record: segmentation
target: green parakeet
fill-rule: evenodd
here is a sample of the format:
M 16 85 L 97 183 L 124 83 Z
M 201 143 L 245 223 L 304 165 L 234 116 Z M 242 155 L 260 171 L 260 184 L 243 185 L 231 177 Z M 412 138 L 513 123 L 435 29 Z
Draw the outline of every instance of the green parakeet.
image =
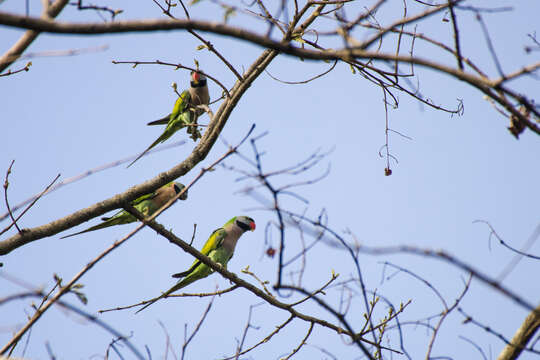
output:
M 184 189 L 184 185 L 178 182 L 170 182 L 150 194 L 146 194 L 138 198 L 130 203 L 134 207 L 145 216 L 150 216 Z M 111 217 L 103 217 L 101 218 L 104 222 L 79 232 L 63 236 L 62 239 L 65 238 L 115 225 L 127 224 L 137 221 L 136 218 L 125 210 L 121 210 Z M 187 191 L 181 195 L 180 200 L 187 200 Z
M 205 111 L 196 107 L 203 104 L 208 106 L 209 102 L 209 95 L 206 77 L 198 72 L 192 71 L 191 76 L 190 86 L 189 90 L 184 90 L 176 101 L 172 113 L 160 119 L 148 123 L 147 125 L 166 125 L 164 132 L 145 150 L 131 163 L 126 167 L 129 167 L 156 145 L 169 139 L 174 133 L 187 126 L 187 133 L 191 134 L 191 138 L 195 141 L 202 136 L 196 126 L 189 126 L 197 123 L 197 118 Z
M 232 258 L 236 244 L 241 235 L 248 230 L 254 231 L 256 227 L 254 220 L 246 216 L 238 216 L 232 218 L 222 227 L 214 231 L 204 245 L 200 252 L 226 268 L 228 261 Z M 143 310 L 158 300 L 190 284 L 195 281 L 206 277 L 215 271 L 197 259 L 195 260 L 188 270 L 171 276 L 175 278 L 184 278 L 178 281 L 175 285 L 158 297 L 154 298 L 147 304 L 136 312 L 137 313 Z

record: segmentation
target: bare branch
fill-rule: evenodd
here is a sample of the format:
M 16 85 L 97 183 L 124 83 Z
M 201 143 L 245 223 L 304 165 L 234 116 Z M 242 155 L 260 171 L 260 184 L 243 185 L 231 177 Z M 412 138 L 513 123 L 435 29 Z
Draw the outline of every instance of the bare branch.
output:
M 15 223 L 44 195 L 48 192 L 56 181 L 60 176 L 60 174 L 58 174 L 52 181 L 41 193 L 34 197 L 30 204 L 22 211 L 14 221 L 13 223 L 8 226 L 3 230 L 0 233 L 0 235 L 9 230 L 13 224 L 17 224 Z M 11 210 L 9 210 L 9 205 L 8 207 L 8 212 L 11 216 Z M 18 206 L 13 209 L 15 211 L 20 206 Z M 7 202 L 7 197 L 6 199 L 6 204 Z M 0 218 L 1 222 L 2 218 Z M 7 188 L 6 191 L 7 193 Z
M 12 160 L 12 161 L 6 172 L 5 179 L 3 186 L 4 190 L 4 198 L 5 202 L 9 215 L 11 218 L 13 222 L 12 224 L 16 227 L 20 235 L 22 232 L 18 225 L 16 220 L 13 215 L 9 204 L 7 192 L 9 186 L 9 182 L 8 180 L 15 160 Z M 4 232 L 3 230 L 2 233 Z
M 452 0 L 448 0 L 448 6 L 452 22 L 454 37 L 455 50 L 456 58 L 458 65 L 459 69 L 463 71 L 464 69 L 461 52 L 460 45 L 459 32 L 457 23 L 457 19 L 455 14 L 454 7 Z
M 0 74 L 7 68 L 29 47 L 32 42 L 36 39 L 40 32 L 39 31 L 29 30 L 5 53 L 0 58 Z M 56 17 L 62 10 L 67 4 L 69 0 L 56 0 L 46 8 L 46 12 L 42 16 L 43 19 L 51 19 Z
M 208 305 L 201 318 L 195 327 L 195 328 L 190 336 L 185 340 L 183 346 L 182 344 L 181 360 L 183 360 L 185 355 L 185 351 L 187 347 L 199 330 L 207 316 L 213 304 L 215 297 L 216 296 L 212 297 Z
M 510 343 L 504 348 L 497 358 L 497 360 L 512 360 L 517 359 L 530 340 L 534 335 L 540 326 L 540 305 L 527 316 L 525 320 L 516 332 Z

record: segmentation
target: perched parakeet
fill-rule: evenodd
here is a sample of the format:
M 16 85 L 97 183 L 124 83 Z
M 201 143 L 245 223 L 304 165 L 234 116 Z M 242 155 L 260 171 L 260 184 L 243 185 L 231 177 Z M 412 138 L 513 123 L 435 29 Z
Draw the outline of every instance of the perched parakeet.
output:
M 206 77 L 198 72 L 192 71 L 191 76 L 190 86 L 189 90 L 184 90 L 176 101 L 172 113 L 160 119 L 148 123 L 147 125 L 166 125 L 164 132 L 144 151 L 131 163 L 126 167 L 129 167 L 156 145 L 169 139 L 174 133 L 187 126 L 187 131 L 195 142 L 201 135 L 196 126 L 189 126 L 197 123 L 197 119 L 204 111 L 203 109 L 195 108 L 199 105 L 209 105 L 209 95 Z
M 256 227 L 254 220 L 246 216 L 238 216 L 232 218 L 221 228 L 214 231 L 204 245 L 200 252 L 226 268 L 228 261 L 232 258 L 236 244 L 241 235 L 248 230 L 254 231 Z M 215 271 L 196 258 L 189 269 L 183 272 L 172 275 L 175 278 L 184 278 L 178 281 L 175 285 L 158 297 L 154 298 L 147 304 L 136 312 L 137 313 L 143 310 L 158 300 L 190 284 L 195 281 L 206 277 Z
M 178 182 L 171 182 L 156 190 L 156 191 L 142 196 L 131 202 L 131 205 L 145 216 L 150 216 L 184 189 L 184 185 Z M 125 210 L 121 210 L 111 217 L 102 217 L 103 222 L 99 224 L 82 231 L 64 236 L 61 239 L 65 238 L 115 225 L 127 224 L 137 221 L 136 218 Z M 187 200 L 187 191 L 180 196 L 181 200 Z

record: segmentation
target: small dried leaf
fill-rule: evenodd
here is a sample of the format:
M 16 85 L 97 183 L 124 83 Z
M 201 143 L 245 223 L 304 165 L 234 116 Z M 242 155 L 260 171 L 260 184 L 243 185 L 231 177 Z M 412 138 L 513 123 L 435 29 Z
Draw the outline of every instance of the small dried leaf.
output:
M 271 258 L 273 258 L 274 257 L 276 253 L 276 249 L 272 248 L 274 247 L 269 247 L 266 251 L 266 255 Z
M 510 125 L 507 129 L 514 135 L 516 139 L 519 139 L 519 135 L 525 130 L 526 126 L 527 125 L 516 116 L 512 114 L 510 117 Z M 520 112 L 525 118 L 530 119 L 530 113 L 528 109 L 523 106 L 521 106 L 519 110 Z
M 80 292 L 74 292 L 78 299 L 85 305 L 87 305 L 88 301 L 87 297 L 82 293 Z
M 55 281 L 55 282 L 60 283 L 62 282 L 62 278 L 61 278 L 55 273 L 54 272 L 53 277 Z
M 224 6 L 225 10 L 223 15 L 223 19 L 224 23 L 227 23 L 230 17 L 235 16 L 236 14 L 236 10 L 231 7 Z

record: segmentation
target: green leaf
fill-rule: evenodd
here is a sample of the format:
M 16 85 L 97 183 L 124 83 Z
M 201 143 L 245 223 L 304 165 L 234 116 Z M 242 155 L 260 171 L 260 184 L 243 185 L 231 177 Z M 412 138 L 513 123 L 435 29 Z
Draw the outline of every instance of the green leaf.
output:
M 81 302 L 85 305 L 87 305 L 88 301 L 87 297 L 82 293 L 80 292 L 74 292 L 74 293 Z

